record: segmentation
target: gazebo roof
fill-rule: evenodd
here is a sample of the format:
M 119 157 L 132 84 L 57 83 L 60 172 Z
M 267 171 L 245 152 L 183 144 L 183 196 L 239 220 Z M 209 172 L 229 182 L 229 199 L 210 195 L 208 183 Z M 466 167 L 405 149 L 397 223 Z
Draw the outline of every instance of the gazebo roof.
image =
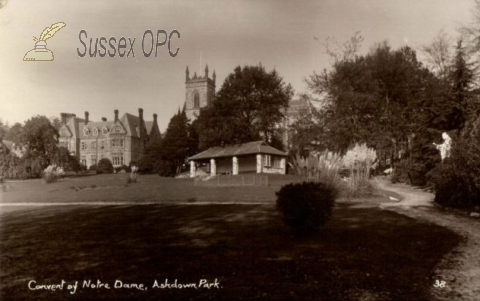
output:
M 215 158 L 228 157 L 248 155 L 257 154 L 267 154 L 281 156 L 286 157 L 287 154 L 279 150 L 267 145 L 264 141 L 254 141 L 252 142 L 240 144 L 223 147 L 218 146 L 210 148 L 189 158 L 189 160 L 198 160 Z

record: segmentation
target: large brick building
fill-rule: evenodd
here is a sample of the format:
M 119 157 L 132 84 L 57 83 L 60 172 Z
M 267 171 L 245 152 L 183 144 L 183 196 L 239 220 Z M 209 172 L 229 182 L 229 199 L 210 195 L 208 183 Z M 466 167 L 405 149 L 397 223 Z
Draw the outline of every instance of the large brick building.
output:
M 120 119 L 118 114 L 118 110 L 114 110 L 114 119 L 110 121 L 103 117 L 101 121 L 93 121 L 89 120 L 89 113 L 85 111 L 85 119 L 78 118 L 75 114 L 65 113 L 61 113 L 61 126 L 59 130 L 59 145 L 67 148 L 71 154 L 75 156 L 79 159 L 81 164 L 87 167 L 97 164 L 100 159 L 105 158 L 110 159 L 114 166 L 128 165 L 133 161 L 137 161 L 143 156 L 146 145 L 151 141 L 160 137 L 160 132 L 157 122 L 157 115 L 153 113 L 153 121 L 144 121 L 143 116 L 143 110 L 139 109 L 138 117 L 126 112 Z

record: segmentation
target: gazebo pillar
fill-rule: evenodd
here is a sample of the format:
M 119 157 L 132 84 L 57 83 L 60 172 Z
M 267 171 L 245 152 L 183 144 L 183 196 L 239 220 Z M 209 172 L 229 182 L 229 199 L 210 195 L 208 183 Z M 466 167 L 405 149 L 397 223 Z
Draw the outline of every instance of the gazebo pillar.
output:
M 216 164 L 215 159 L 211 158 L 213 159 L 210 159 L 210 174 L 211 176 L 215 176 L 216 174 Z
M 256 157 L 256 172 L 258 173 L 262 173 L 262 156 L 261 154 L 257 154 Z
M 280 162 L 281 174 L 284 174 L 285 176 L 286 172 L 286 160 L 285 158 L 281 158 Z
M 235 155 L 232 159 L 232 165 L 233 163 L 232 170 L 232 174 L 234 175 L 238 175 L 238 159 Z
M 193 178 L 196 176 L 196 165 L 194 161 L 192 161 L 194 160 L 190 161 L 190 177 Z

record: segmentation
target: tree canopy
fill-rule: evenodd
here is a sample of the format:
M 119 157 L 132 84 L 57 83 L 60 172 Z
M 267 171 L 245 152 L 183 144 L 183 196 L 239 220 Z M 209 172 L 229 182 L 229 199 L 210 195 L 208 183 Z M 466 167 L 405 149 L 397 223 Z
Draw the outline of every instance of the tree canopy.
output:
M 338 51 L 348 51 L 346 55 L 336 55 L 331 69 L 309 76 L 306 81 L 310 91 L 324 99 L 324 104 L 319 112 L 308 120 L 299 120 L 293 124 L 298 140 L 304 138 L 308 139 L 321 137 L 321 147 L 340 152 L 344 152 L 356 143 L 366 143 L 377 150 L 381 160 L 395 162 L 405 161 L 410 167 L 417 163 L 423 166 L 423 171 L 431 169 L 436 163 L 438 153 L 431 142 L 440 142 L 441 133 L 445 131 L 459 133 L 473 119 L 480 113 L 480 107 L 476 101 L 474 86 L 475 70 L 467 50 L 459 38 L 455 51 L 450 51 L 450 41 L 446 35 L 440 34 L 432 44 L 424 48 L 431 71 L 417 59 L 416 52 L 407 46 L 394 50 L 386 42 L 375 45 L 366 55 L 351 54 L 359 47 L 349 47 Z
M 429 96 L 426 89 L 429 82 L 433 79 L 433 75 L 417 61 L 415 53 L 410 47 L 404 47 L 398 50 L 392 50 L 385 42 L 374 47 L 366 56 L 356 56 L 351 59 L 336 62 L 331 71 L 312 75 L 307 81 L 310 89 L 326 93 L 328 100 L 324 110 L 330 112 L 325 116 L 330 144 L 328 148 L 343 152 L 355 143 L 367 143 L 373 146 L 396 143 L 407 140 L 409 135 L 416 131 L 418 116 L 420 111 L 416 110 Z
M 277 131 L 277 125 L 282 121 L 290 99 L 294 95 L 291 85 L 285 83 L 278 73 L 274 70 L 267 72 L 263 66 L 254 66 L 236 67 L 234 71 L 226 78 L 221 88 L 218 92 L 212 106 L 202 109 L 199 118 L 195 121 L 195 126 L 199 134 L 200 148 L 204 149 L 213 146 L 240 143 L 256 140 L 261 138 L 270 143 L 276 139 Z
M 56 164 L 68 170 L 79 171 L 80 165 L 77 158 L 71 156 L 69 152 L 66 148 L 57 146 L 59 134 L 57 130 L 45 116 L 35 116 L 26 121 L 24 125 L 17 123 L 7 130 L 5 134 L 5 139 L 13 141 L 19 149 L 24 150 L 23 156 L 19 159 L 15 154 L 3 155 L 0 156 L 0 174 L 10 178 L 27 178 L 38 177 L 42 175 L 44 169 L 51 164 Z
M 47 166 L 57 153 L 57 145 L 59 136 L 58 132 L 50 122 L 49 119 L 44 116 L 35 116 L 25 122 L 23 129 L 23 134 L 20 140 L 26 148 L 25 156 L 30 157 L 43 158 L 48 162 Z
M 5 140 L 13 141 L 14 143 L 19 145 L 22 144 L 21 140 L 23 136 L 23 125 L 19 123 L 15 123 L 14 125 L 7 129 L 7 130 L 4 137 Z
M 2 120 L 0 118 L 0 138 L 5 138 L 5 135 L 8 133 L 9 129 L 8 125 L 4 124 Z
M 147 149 L 144 157 L 140 160 L 139 169 L 142 172 L 157 172 L 162 176 L 173 176 L 181 172 L 183 166 L 186 162 L 187 157 L 196 153 L 198 142 L 196 135 L 186 116 L 185 108 L 181 111 L 179 110 L 170 120 L 164 138 L 151 143 Z

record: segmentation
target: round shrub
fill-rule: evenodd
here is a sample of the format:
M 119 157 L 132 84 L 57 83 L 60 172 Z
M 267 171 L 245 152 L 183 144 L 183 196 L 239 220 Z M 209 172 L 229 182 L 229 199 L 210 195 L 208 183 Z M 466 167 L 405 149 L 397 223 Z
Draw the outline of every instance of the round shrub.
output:
M 98 162 L 97 169 L 97 174 L 108 173 L 113 173 L 114 168 L 111 162 L 108 158 L 103 158 Z
M 276 193 L 277 197 L 276 206 L 283 216 L 283 222 L 295 232 L 301 234 L 301 233 L 317 231 L 330 219 L 334 205 L 336 196 L 336 192 L 334 188 L 330 187 L 323 183 L 319 182 L 304 182 L 300 184 L 289 184 L 283 187 Z

